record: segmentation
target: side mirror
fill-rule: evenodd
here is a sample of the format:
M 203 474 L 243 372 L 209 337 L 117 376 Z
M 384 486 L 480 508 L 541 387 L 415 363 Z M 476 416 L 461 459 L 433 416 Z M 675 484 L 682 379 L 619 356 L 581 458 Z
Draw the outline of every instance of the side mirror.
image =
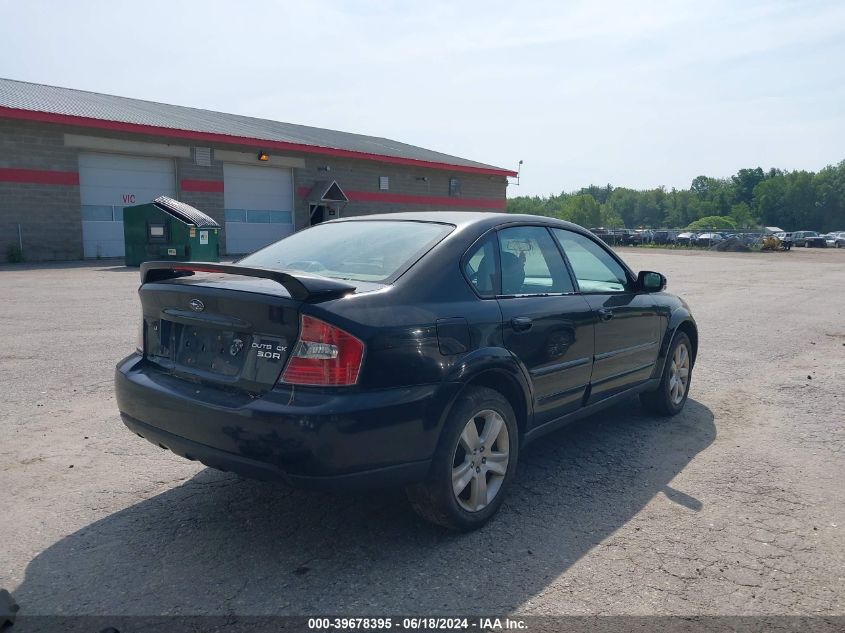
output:
M 637 284 L 639 290 L 646 292 L 659 292 L 665 289 L 667 284 L 667 280 L 665 276 L 660 273 L 649 271 L 641 271 L 638 273 Z

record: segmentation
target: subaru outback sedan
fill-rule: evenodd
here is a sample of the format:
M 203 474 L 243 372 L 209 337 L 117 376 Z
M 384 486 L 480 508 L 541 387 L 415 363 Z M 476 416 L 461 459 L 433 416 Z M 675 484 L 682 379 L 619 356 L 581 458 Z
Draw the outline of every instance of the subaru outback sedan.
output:
M 156 445 L 218 469 L 251 477 L 324 487 L 404 486 L 414 509 L 426 519 L 453 529 L 468 530 L 482 526 L 498 509 L 515 474 L 520 450 L 529 442 L 569 422 L 636 395 L 647 410 L 666 417 L 680 413 L 686 401 L 699 340 L 696 325 L 685 301 L 665 292 L 666 278 L 658 272 L 633 273 L 603 242 L 579 226 L 549 218 L 498 213 L 430 212 L 364 216 L 327 222 L 285 238 L 233 264 L 150 262 L 142 264 L 140 294 L 142 313 L 137 350 L 117 365 L 116 401 L 127 428 Z

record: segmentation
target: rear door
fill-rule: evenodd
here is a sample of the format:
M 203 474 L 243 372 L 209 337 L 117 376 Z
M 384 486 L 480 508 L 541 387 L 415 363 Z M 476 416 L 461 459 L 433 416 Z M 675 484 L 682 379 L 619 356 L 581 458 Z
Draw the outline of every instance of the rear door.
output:
M 555 228 L 552 232 L 562 248 L 570 264 L 583 297 L 589 304 L 595 318 L 595 351 L 588 404 L 605 398 L 632 387 L 650 378 L 657 359 L 661 331 L 664 327 L 654 294 L 636 292 L 634 281 L 607 248 L 599 242 L 577 232 Z
M 501 280 L 498 302 L 502 311 L 504 344 L 526 367 L 533 387 L 535 419 L 537 425 L 543 424 L 580 407 L 590 379 L 593 350 L 593 318 L 591 308 L 585 299 L 576 293 L 572 279 L 561 255 L 546 226 L 516 226 L 498 230 Z

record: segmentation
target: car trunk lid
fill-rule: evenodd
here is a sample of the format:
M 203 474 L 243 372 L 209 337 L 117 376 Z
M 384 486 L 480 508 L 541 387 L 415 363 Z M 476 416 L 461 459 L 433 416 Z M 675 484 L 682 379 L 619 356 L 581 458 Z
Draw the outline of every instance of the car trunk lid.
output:
M 170 373 L 187 379 L 250 392 L 265 392 L 275 384 L 298 337 L 300 308 L 304 304 L 334 299 L 355 291 L 356 287 L 341 281 L 304 274 L 217 264 L 147 262 L 141 268 L 142 284 L 139 290 L 144 320 L 144 352 L 147 359 Z

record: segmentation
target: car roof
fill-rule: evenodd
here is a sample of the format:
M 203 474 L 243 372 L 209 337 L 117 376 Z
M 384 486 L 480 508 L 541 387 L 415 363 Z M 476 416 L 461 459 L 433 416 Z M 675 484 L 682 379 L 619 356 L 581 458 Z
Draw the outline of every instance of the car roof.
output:
M 460 228 L 474 225 L 484 229 L 503 224 L 516 223 L 539 223 L 557 227 L 571 229 L 583 233 L 588 232 L 585 228 L 570 222 L 551 217 L 525 214 L 514 214 L 498 212 L 449 211 L 427 211 L 423 212 L 402 212 L 375 214 L 336 219 L 325 223 L 378 220 L 435 222 L 452 224 Z

